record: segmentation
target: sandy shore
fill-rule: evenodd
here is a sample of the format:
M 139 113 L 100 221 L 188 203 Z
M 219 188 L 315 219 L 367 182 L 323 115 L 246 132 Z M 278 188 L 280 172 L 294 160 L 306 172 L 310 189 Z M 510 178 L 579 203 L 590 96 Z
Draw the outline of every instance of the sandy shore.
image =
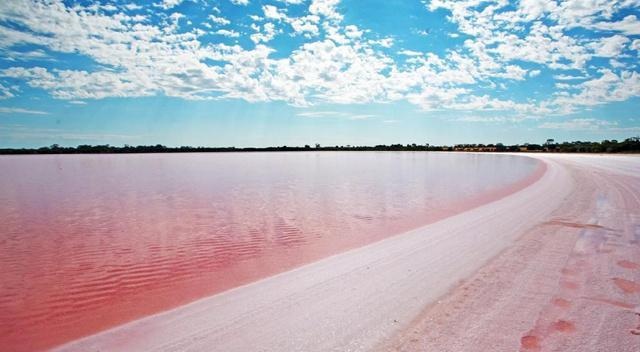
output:
M 640 156 L 621 156 L 555 155 L 542 157 L 547 163 L 559 165 L 571 176 L 571 191 L 547 219 L 526 231 L 521 238 L 442 299 L 429 306 L 401 333 L 381 345 L 380 350 L 413 351 L 640 351 Z
M 636 351 L 640 344 L 638 306 L 640 302 L 640 177 L 640 158 L 609 156 L 537 156 L 547 164 L 547 171 L 536 183 L 512 195 L 416 230 L 347 252 L 159 314 L 144 318 L 62 346 L 59 350 L 80 351 L 94 350 L 227 351 L 367 351 L 371 350 L 496 351 L 534 350 L 619 351 Z

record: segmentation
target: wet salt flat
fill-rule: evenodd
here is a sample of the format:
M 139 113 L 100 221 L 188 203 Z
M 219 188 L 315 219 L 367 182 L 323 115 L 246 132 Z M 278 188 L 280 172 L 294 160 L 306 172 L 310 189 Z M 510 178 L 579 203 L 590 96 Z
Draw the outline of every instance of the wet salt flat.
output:
M 499 196 L 528 179 L 540 164 L 532 159 L 507 155 L 392 152 L 309 152 L 301 153 L 159 154 L 119 155 L 0 156 L 0 320 L 0 344 L 14 351 L 48 347 L 283 271 L 323 257 L 417 227 Z

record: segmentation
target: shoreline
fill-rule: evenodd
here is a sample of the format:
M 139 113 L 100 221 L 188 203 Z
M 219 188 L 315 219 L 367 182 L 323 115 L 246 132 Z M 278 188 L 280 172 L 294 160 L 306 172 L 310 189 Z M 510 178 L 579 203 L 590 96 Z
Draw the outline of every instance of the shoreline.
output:
M 438 203 L 426 212 L 409 212 L 417 216 L 409 217 L 389 231 L 376 230 L 362 233 L 367 236 L 334 236 L 321 239 L 314 246 L 306 249 L 306 254 L 300 255 L 300 249 L 285 256 L 285 260 L 276 261 L 267 257 L 261 261 L 247 261 L 236 266 L 221 275 L 214 271 L 205 273 L 207 280 L 198 280 L 185 281 L 178 286 L 173 285 L 173 290 L 168 289 L 144 290 L 134 296 L 118 296 L 107 305 L 98 306 L 89 313 L 79 313 L 74 316 L 64 316 L 66 325 L 62 325 L 56 320 L 50 320 L 37 326 L 44 334 L 37 335 L 38 330 L 13 329 L 18 334 L 10 335 L 5 341 L 12 349 L 23 350 L 38 348 L 50 348 L 111 329 L 133 321 L 181 307 L 187 304 L 231 290 L 310 263 L 404 233 L 409 230 L 419 228 L 486 203 L 496 201 L 529 185 L 541 177 L 545 170 L 544 164 L 536 161 L 527 161 L 527 171 L 514 181 L 506 183 L 494 183 L 484 190 L 473 195 Z M 517 156 L 499 156 L 506 164 L 511 165 L 509 159 Z M 272 263 L 284 264 L 276 269 Z M 206 283 L 208 287 L 201 285 L 197 286 L 200 281 Z
M 582 156 L 640 156 L 640 151 L 618 152 L 573 152 L 559 151 L 555 152 L 547 151 L 480 151 L 444 150 L 413 150 L 409 149 L 387 150 L 365 149 L 361 150 L 357 149 L 313 149 L 309 150 L 305 149 L 296 149 L 292 148 L 283 150 L 247 150 L 241 149 L 230 151 L 196 151 L 182 152 L 178 151 L 172 152 L 93 152 L 71 153 L 4 153 L 0 152 L 0 157 L 25 156 L 44 156 L 87 155 L 93 156 L 102 155 L 159 155 L 202 154 L 240 154 L 245 153 L 250 154 L 263 153 L 267 154 L 272 153 L 315 153 L 319 152 L 360 153 L 366 152 L 381 153 L 385 153 L 390 152 L 395 153 L 399 152 L 414 153 L 450 153 L 487 154 L 510 155 L 528 156 L 532 155 L 545 156 L 551 155 Z
M 612 158 L 556 156 L 547 161 L 562 163 L 572 174 L 576 187 L 548 220 L 524 232 L 521 238 L 435 302 L 427 306 L 400 333 L 375 348 L 381 351 L 423 351 L 428 348 L 437 351 L 465 351 L 484 350 L 507 351 L 636 351 L 640 342 L 640 203 L 640 159 L 619 159 L 612 163 Z
M 399 331 L 400 327 L 432 300 L 442 295 L 460 280 L 470 274 L 505 247 L 514 238 L 511 230 L 498 241 L 483 241 L 497 228 L 523 227 L 508 219 L 500 219 L 493 216 L 501 210 L 518 209 L 525 214 L 524 206 L 533 201 L 548 205 L 548 200 L 540 198 L 541 190 L 558 184 L 551 179 L 561 171 L 553 168 L 547 170 L 536 183 L 500 199 L 409 232 L 393 236 L 375 243 L 326 258 L 316 262 L 205 298 L 177 308 L 140 319 L 61 346 L 57 350 L 116 349 L 172 350 L 171 345 L 203 351 L 208 346 L 218 346 L 225 351 L 261 347 L 267 350 L 285 350 L 290 349 L 321 350 L 347 346 L 356 350 L 368 350 Z M 403 298 L 388 289 L 389 280 L 411 292 L 413 301 L 408 305 L 393 304 L 394 310 L 386 309 L 364 320 L 356 318 L 370 313 L 363 301 L 378 305 L 384 300 L 388 304 Z M 325 328 L 332 327 L 331 338 L 317 335 L 305 316 L 325 322 Z M 454 251 L 469 255 L 463 263 L 455 263 L 455 258 L 445 258 L 441 254 Z M 433 276 L 429 284 L 413 282 L 402 275 L 420 275 Z M 285 302 L 293 298 L 303 303 L 295 307 L 307 307 L 297 313 Z M 416 248 L 428 251 L 434 258 L 426 262 Z M 297 335 L 282 342 L 283 328 L 290 334 L 295 330 Z M 335 336 L 351 336 L 355 329 L 362 333 L 354 340 Z M 538 216 L 529 216 L 528 223 L 547 212 L 542 206 Z M 189 332 L 194 324 L 201 330 L 193 337 Z M 390 321 L 385 317 L 395 311 L 402 312 Z M 466 237 L 462 239 L 449 237 L 452 231 Z M 300 341 L 319 341 L 323 342 L 301 346 Z M 368 287 L 369 291 L 380 292 L 372 295 L 357 287 Z M 482 236 L 469 235 L 472 230 L 482 232 Z M 562 196 L 561 190 L 552 197 L 557 200 Z M 192 345 L 184 339 L 200 341 Z M 428 296 L 419 297 L 424 291 L 430 291 Z M 344 295 L 348 291 L 356 291 L 355 295 Z M 334 327 L 336 320 L 342 328 Z M 444 266 L 435 270 L 432 265 Z M 341 307 L 344 313 L 336 313 Z

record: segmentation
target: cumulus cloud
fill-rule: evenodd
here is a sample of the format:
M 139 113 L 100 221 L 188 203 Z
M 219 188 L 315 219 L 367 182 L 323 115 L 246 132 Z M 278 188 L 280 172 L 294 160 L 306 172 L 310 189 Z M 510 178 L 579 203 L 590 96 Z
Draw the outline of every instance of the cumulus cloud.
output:
M 479 60 L 486 62 L 493 60 L 499 64 L 515 61 L 526 61 L 545 65 L 552 69 L 584 69 L 593 56 L 613 55 L 620 46 L 625 35 L 639 34 L 640 26 L 635 15 L 630 15 L 618 22 L 609 20 L 613 13 L 621 9 L 637 6 L 637 1 L 624 1 L 594 0 L 589 2 L 579 1 L 564 1 L 560 3 L 547 0 L 521 0 L 515 9 L 510 9 L 510 2 L 498 0 L 481 1 L 488 6 L 478 7 L 478 0 L 434 0 L 427 3 L 428 10 L 446 9 L 451 12 L 450 20 L 458 25 L 459 31 L 473 37 L 471 46 L 478 48 L 473 52 Z M 567 35 L 569 30 L 578 27 L 593 30 L 606 30 L 622 32 L 606 42 L 600 43 L 596 39 L 585 45 L 584 37 Z M 482 58 L 478 53 L 488 54 Z M 606 44 L 603 49 L 599 44 Z
M 228 19 L 218 16 L 213 15 L 209 15 L 208 18 L 209 19 L 214 23 L 220 25 L 226 25 L 230 24 L 230 21 Z
M 640 73 L 629 71 L 622 71 L 619 75 L 608 69 L 604 69 L 599 77 L 585 81 L 573 87 L 578 90 L 575 94 L 559 94 L 554 101 L 555 104 L 562 107 L 566 111 L 575 111 L 576 107 L 592 106 L 604 104 L 609 102 L 624 101 L 630 98 L 640 96 Z
M 640 35 L 640 20 L 634 15 L 629 15 L 624 18 L 620 21 L 614 22 L 599 22 L 587 25 L 586 27 L 595 29 L 617 31 L 622 33 L 626 35 Z
M 185 0 L 163 0 L 162 2 L 157 5 L 165 10 L 170 9 L 182 3 Z
M 57 53 L 80 56 L 95 64 L 88 68 L 72 68 L 54 63 L 49 65 L 34 61 L 28 65 L 18 63 L 0 70 L 0 78 L 18 81 L 25 85 L 49 92 L 54 98 L 72 101 L 118 97 L 134 97 L 160 95 L 191 99 L 243 99 L 247 101 L 281 101 L 303 107 L 326 103 L 338 104 L 407 101 L 424 110 L 466 110 L 511 111 L 525 116 L 569 112 L 581 107 L 638 97 L 638 74 L 624 64 L 623 56 L 639 49 L 638 39 L 630 39 L 638 19 L 633 14 L 613 22 L 613 14 L 620 9 L 629 8 L 628 1 L 593 0 L 590 6 L 574 1 L 522 0 L 512 7 L 504 0 L 433 0 L 426 3 L 424 11 L 445 10 L 459 31 L 451 34 L 462 37 L 441 53 L 430 52 L 421 47 L 412 47 L 400 36 L 374 33 L 364 25 L 347 23 L 339 7 L 340 0 L 284 0 L 270 4 L 252 3 L 246 10 L 246 17 L 238 22 L 234 13 L 214 6 L 204 23 L 191 24 L 191 19 L 175 11 L 180 0 L 166 0 L 157 4 L 171 11 L 163 11 L 154 22 L 138 7 L 101 8 L 78 5 L 70 6 L 59 0 L 41 1 L 16 0 L 0 2 L 0 50 L 7 53 L 28 45 L 36 48 L 32 58 Z M 553 74 L 558 93 L 543 100 L 514 100 L 487 93 L 486 87 L 502 87 L 537 78 L 543 72 Z M 0 85 L 0 98 L 10 99 L 17 93 L 6 85 Z M 607 31 L 594 36 L 572 35 L 573 28 L 594 31 Z M 609 67 L 593 67 L 595 57 L 606 57 Z M 277 47 L 282 38 L 293 38 L 291 47 Z M 236 5 L 248 6 L 249 0 L 230 0 Z M 413 34 L 426 35 L 426 30 L 411 29 Z
M 270 41 L 274 38 L 276 34 L 275 25 L 272 23 L 266 23 L 260 29 L 260 26 L 254 25 L 252 28 L 258 32 L 253 34 L 250 37 L 253 42 L 257 44 L 261 42 L 266 43 Z
M 341 0 L 311 0 L 311 3 L 309 7 L 309 12 L 314 15 L 323 16 L 329 19 L 338 21 L 342 20 L 343 16 L 338 12 L 336 8 L 340 1 Z
M 240 36 L 240 33 L 236 32 L 237 31 L 221 29 L 214 32 L 216 34 L 228 37 L 236 38 Z
M 286 18 L 287 16 L 283 13 L 276 7 L 272 5 L 264 5 L 262 8 L 264 15 L 264 17 L 268 19 L 279 20 Z
M 290 18 L 288 22 L 289 22 L 293 29 L 295 34 L 301 34 L 309 37 L 319 35 L 319 30 L 318 23 L 320 22 L 320 18 L 315 15 L 309 15 L 305 16 L 296 18 Z
M 627 37 L 620 35 L 615 35 L 610 37 L 604 38 L 591 44 L 594 50 L 594 55 L 602 57 L 615 57 L 619 55 L 623 50 L 626 44 L 630 41 Z
M 136 77 L 128 76 L 118 73 L 107 71 L 92 72 L 68 70 L 58 70 L 51 72 L 41 67 L 29 68 L 31 69 L 17 68 L 13 68 L 5 69 L 0 71 L 0 76 L 26 79 L 29 85 L 33 87 L 49 90 L 54 97 L 62 99 L 100 99 L 108 97 L 121 96 L 121 97 L 132 96 L 139 96 L 152 95 L 154 92 L 153 88 L 144 84 L 145 82 Z
M 411 50 L 402 50 L 398 52 L 400 55 L 411 56 L 422 56 L 423 54 L 423 53 Z

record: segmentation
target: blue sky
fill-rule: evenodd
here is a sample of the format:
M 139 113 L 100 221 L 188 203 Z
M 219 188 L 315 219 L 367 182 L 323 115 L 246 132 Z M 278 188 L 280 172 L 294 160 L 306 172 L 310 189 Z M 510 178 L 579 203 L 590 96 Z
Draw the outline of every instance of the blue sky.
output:
M 0 3 L 0 147 L 25 147 L 55 144 L 147 144 L 224 146 L 252 146 L 321 144 L 325 145 L 409 143 L 430 144 L 543 142 L 547 138 L 562 140 L 622 139 L 640 134 L 640 0 L 524 0 L 520 1 L 446 0 L 365 0 L 244 0 L 68 1 L 39 1 L 13 0 Z

